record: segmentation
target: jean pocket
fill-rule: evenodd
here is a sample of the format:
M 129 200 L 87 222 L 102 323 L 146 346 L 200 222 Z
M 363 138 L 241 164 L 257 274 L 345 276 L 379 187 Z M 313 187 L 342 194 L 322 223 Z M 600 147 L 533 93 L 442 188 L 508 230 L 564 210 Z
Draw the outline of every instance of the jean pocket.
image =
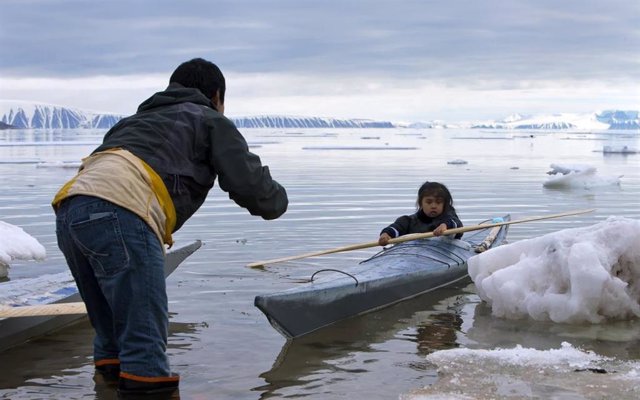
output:
M 72 223 L 69 225 L 73 239 L 89 262 L 93 269 L 96 276 L 112 276 L 128 268 L 130 258 L 126 248 L 117 214 L 114 212 L 102 212 L 100 213 L 90 214 L 89 219 Z

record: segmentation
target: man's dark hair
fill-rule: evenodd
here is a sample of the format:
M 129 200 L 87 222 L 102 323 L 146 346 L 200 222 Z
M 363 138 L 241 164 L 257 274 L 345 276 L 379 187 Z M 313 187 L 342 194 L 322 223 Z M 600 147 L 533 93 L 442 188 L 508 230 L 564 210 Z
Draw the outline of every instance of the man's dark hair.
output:
M 178 83 L 186 87 L 199 89 L 208 99 L 213 98 L 218 90 L 220 103 L 224 103 L 224 96 L 226 87 L 225 83 L 225 79 L 220 69 L 213 63 L 201 58 L 195 58 L 179 65 L 170 77 L 170 83 Z

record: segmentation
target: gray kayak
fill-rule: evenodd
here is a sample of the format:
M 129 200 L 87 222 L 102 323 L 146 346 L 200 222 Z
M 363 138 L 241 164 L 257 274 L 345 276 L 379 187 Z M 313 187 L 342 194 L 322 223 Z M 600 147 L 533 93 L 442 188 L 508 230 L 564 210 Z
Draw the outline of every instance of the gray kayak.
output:
M 372 257 L 357 264 L 340 270 L 332 269 L 316 271 L 311 278 L 311 282 L 281 292 L 256 296 L 254 303 L 266 316 L 273 327 L 287 338 L 296 338 L 351 317 L 377 310 L 440 288 L 446 287 L 464 279 L 468 279 L 467 260 L 478 252 L 498 246 L 505 241 L 509 225 L 468 231 L 461 240 L 445 237 L 416 240 L 397 244 L 382 251 Z M 511 216 L 507 215 L 500 219 L 486 221 L 487 225 L 497 221 L 509 221 Z
M 0 305 L 16 307 L 76 302 L 81 301 L 77 288 L 69 271 L 57 274 L 45 275 L 38 277 L 5 282 L 0 284 Z M 86 318 L 86 314 L 69 314 L 63 315 L 24 317 L 14 318 L 0 318 L 0 351 L 13 347 L 43 335 L 48 334 Z M 183 261 L 201 247 L 201 241 L 197 240 L 188 244 L 167 252 L 165 259 L 165 276 L 169 276 Z

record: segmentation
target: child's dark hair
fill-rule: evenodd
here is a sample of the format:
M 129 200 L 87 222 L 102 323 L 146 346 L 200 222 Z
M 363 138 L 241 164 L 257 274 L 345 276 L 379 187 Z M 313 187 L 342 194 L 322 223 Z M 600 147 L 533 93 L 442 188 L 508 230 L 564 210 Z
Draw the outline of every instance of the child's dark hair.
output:
M 444 206 L 443 212 L 447 212 L 450 211 L 455 213 L 455 209 L 453 205 L 453 200 L 450 192 L 446 186 L 438 182 L 431 182 L 427 181 L 418 189 L 417 208 L 419 209 L 421 205 L 423 198 L 430 196 L 437 198 L 441 198 L 443 200 Z
M 220 103 L 224 103 L 224 96 L 226 88 L 225 79 L 220 69 L 213 63 L 201 58 L 195 58 L 185 62 L 178 66 L 171 76 L 169 82 L 171 83 L 176 82 L 186 87 L 199 89 L 209 100 L 213 98 L 218 91 Z

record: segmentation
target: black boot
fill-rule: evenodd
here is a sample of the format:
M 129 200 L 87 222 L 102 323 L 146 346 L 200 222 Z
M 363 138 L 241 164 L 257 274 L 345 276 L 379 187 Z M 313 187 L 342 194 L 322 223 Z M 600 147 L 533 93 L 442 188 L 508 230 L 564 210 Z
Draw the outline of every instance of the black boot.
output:
M 179 399 L 179 394 L 178 390 L 179 384 L 179 376 L 175 374 L 167 377 L 144 377 L 121 372 L 118 384 L 118 395 L 119 399 L 173 399 L 171 400 Z
M 95 363 L 95 370 L 94 381 L 98 384 L 105 384 L 109 386 L 113 386 L 117 385 L 119 381 L 120 369 L 120 364 L 118 360 L 104 360 Z

